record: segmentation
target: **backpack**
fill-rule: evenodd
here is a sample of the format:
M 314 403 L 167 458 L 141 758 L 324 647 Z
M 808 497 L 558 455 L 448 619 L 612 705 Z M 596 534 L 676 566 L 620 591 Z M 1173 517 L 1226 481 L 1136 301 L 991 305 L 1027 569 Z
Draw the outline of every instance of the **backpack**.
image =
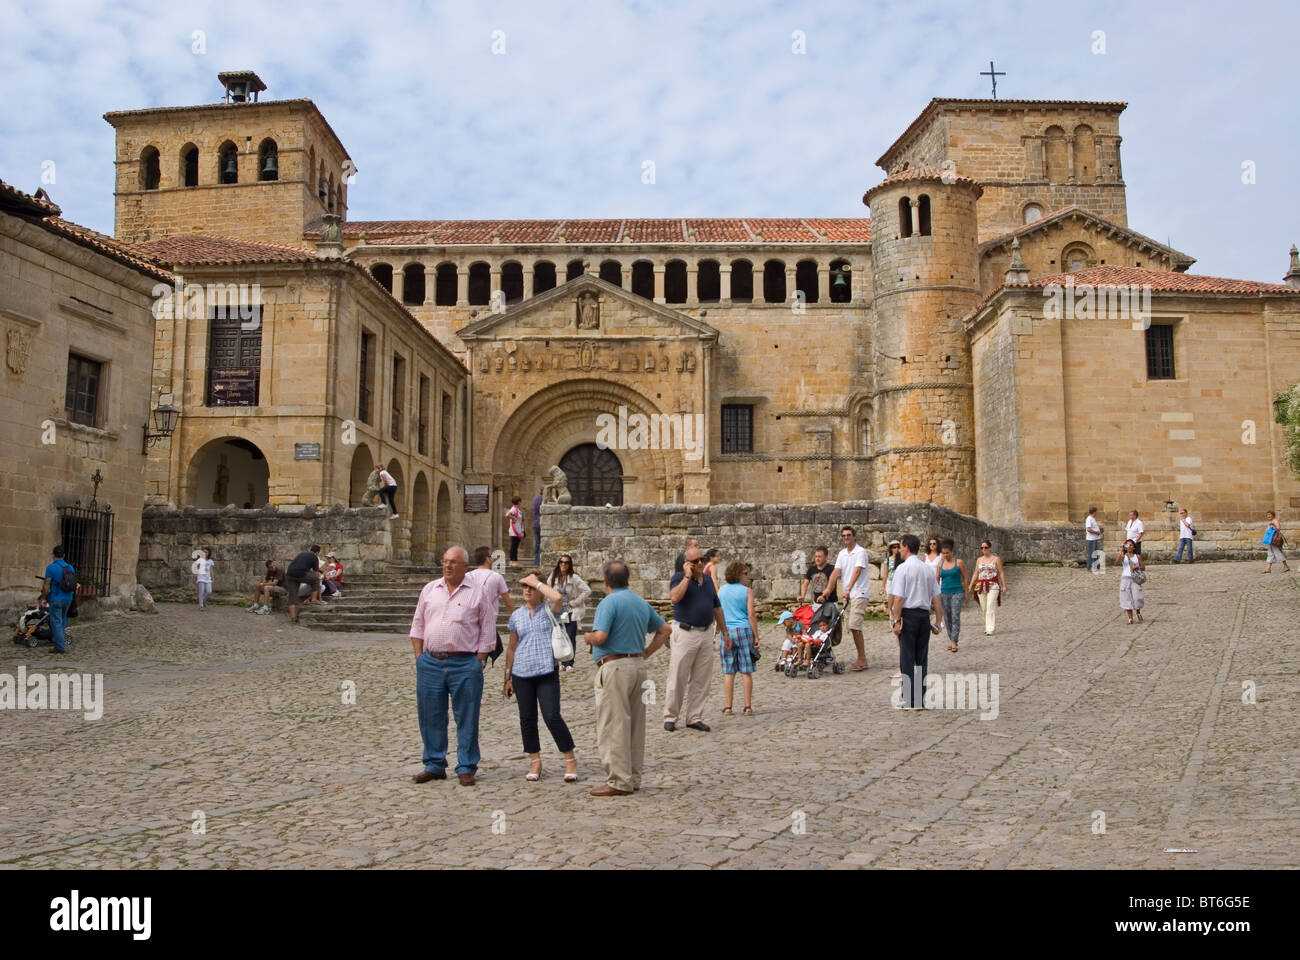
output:
M 77 583 L 76 573 L 73 567 L 65 562 L 62 568 L 61 576 L 59 582 L 59 587 L 62 592 L 70 594 L 75 594 Z

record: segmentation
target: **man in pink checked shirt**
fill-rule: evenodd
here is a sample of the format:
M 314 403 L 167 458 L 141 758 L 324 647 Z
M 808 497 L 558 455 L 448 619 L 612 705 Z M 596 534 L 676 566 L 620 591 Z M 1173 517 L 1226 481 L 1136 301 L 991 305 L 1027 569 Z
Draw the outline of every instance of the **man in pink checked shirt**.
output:
M 473 786 L 479 761 L 478 726 L 483 683 L 483 662 L 494 649 L 497 640 L 494 607 L 480 582 L 466 579 L 469 557 L 464 547 L 452 546 L 445 551 L 442 561 L 443 577 L 428 583 L 421 592 L 410 631 L 417 672 L 417 714 L 424 747 L 423 760 L 424 770 L 412 778 L 417 783 L 446 779 L 448 697 L 456 720 L 458 762 L 456 769 L 460 785 Z

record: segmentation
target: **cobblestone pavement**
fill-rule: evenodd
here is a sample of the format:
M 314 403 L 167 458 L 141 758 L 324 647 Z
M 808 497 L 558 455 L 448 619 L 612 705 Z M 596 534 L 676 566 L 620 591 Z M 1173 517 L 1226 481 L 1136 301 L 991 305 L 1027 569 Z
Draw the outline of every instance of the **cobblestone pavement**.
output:
M 72 656 L 4 645 L 0 672 L 102 672 L 107 683 L 102 720 L 64 711 L 0 712 L 0 865 L 36 868 L 465 866 L 480 867 L 1300 867 L 1296 696 L 1300 687 L 1300 577 L 1261 573 L 1258 562 L 1153 568 L 1143 625 L 1127 626 L 1119 609 L 1117 577 L 1061 568 L 1013 568 L 995 636 L 985 637 L 977 610 L 967 606 L 960 653 L 948 654 L 946 638 L 931 643 L 931 671 L 998 674 L 999 715 L 983 721 L 978 710 L 893 710 L 888 676 L 896 668 L 896 644 L 885 623 L 868 624 L 869 672 L 809 680 L 776 675 L 769 641 L 756 676 L 755 717 L 721 717 L 721 677 L 715 672 L 709 732 L 663 732 L 660 718 L 667 651 L 650 662 L 660 702 L 649 707 L 646 784 L 633 798 L 591 799 L 586 790 L 602 781 L 595 749 L 591 662 L 585 651 L 564 683 L 563 710 L 578 743 L 582 783 L 565 785 L 558 755 L 543 729 L 545 778 L 527 784 L 515 704 L 501 699 L 501 667 L 488 670 L 479 786 L 410 782 L 420 767 L 412 658 L 406 637 L 316 633 L 230 606 L 161 605 L 159 616 L 124 615 L 75 628 Z M 356 705 L 342 703 L 345 680 L 356 682 Z M 1258 702 L 1242 703 L 1248 681 Z M 205 833 L 191 829 L 201 811 Z

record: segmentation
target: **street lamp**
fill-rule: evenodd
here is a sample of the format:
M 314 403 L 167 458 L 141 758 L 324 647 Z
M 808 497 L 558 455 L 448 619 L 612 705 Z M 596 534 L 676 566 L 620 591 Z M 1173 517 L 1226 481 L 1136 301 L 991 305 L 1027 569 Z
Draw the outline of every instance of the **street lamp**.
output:
M 142 453 L 147 454 L 147 449 L 158 440 L 172 437 L 180 411 L 169 404 L 163 404 L 152 411 L 152 417 L 154 432 L 150 432 L 148 422 L 142 427 L 143 435 L 143 442 Z

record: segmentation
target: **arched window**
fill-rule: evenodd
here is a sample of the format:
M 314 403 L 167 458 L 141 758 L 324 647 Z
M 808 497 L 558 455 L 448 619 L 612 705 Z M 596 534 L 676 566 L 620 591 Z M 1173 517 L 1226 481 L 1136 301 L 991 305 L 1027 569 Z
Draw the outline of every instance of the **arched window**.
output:
M 918 227 L 919 235 L 924 236 L 930 236 L 932 232 L 931 217 L 931 203 L 929 195 L 924 194 L 919 196 L 918 205 Z
M 316 184 L 316 163 L 314 146 L 309 149 L 309 155 L 307 169 L 307 182 L 309 191 L 314 191 Z
M 654 294 L 654 271 L 653 264 L 648 261 L 635 261 L 631 269 L 631 293 L 649 300 L 653 300 Z
M 752 264 L 746 260 L 737 260 L 732 262 L 731 283 L 731 301 L 736 302 L 752 302 L 754 289 Z
M 840 259 L 833 261 L 830 265 L 830 302 L 835 303 L 847 303 L 852 301 L 852 275 L 850 265 L 847 260 Z
M 787 298 L 785 264 L 779 260 L 770 260 L 765 263 L 763 273 L 763 298 L 766 303 L 783 303 Z
M 1062 255 L 1061 263 L 1067 272 L 1071 272 L 1096 265 L 1095 253 L 1089 245 L 1082 243 L 1073 243 L 1066 247 Z
M 899 238 L 907 238 L 912 236 L 911 206 L 909 198 L 905 196 L 899 199 Z
M 278 148 L 276 143 L 273 139 L 265 138 L 259 146 L 258 165 L 258 178 L 262 181 L 273 181 L 279 179 L 278 156 Z
M 458 274 L 456 265 L 452 263 L 444 263 L 437 266 L 435 273 L 435 306 L 455 306 L 458 298 Z
M 553 289 L 557 286 L 557 273 L 555 264 L 548 261 L 539 261 L 534 264 L 533 273 L 533 291 L 534 295 Z
M 582 259 L 576 259 L 568 262 L 566 269 L 566 283 L 583 275 L 584 271 L 584 265 Z
M 804 303 L 817 303 L 819 298 L 817 262 L 810 260 L 804 260 L 797 263 L 796 268 L 796 290 L 804 293 Z
M 157 190 L 160 183 L 160 171 L 159 152 L 156 147 L 148 146 L 141 152 L 139 164 L 139 185 L 142 190 Z
M 686 302 L 688 291 L 686 262 L 679 260 L 669 260 L 666 265 L 664 286 L 665 296 L 665 302 L 679 304 Z
M 328 179 L 327 190 L 327 207 L 329 212 L 334 213 L 336 206 L 336 197 L 334 176 L 331 172 Z
M 1043 210 L 1042 206 L 1036 203 L 1029 203 L 1024 207 L 1023 214 L 1023 222 L 1027 224 L 1035 222 L 1043 217 Z
M 1053 125 L 1045 131 L 1045 164 L 1048 183 L 1064 183 L 1070 174 L 1067 161 L 1067 151 L 1064 131 L 1061 127 Z
M 600 279 L 619 287 L 622 287 L 622 269 L 620 261 L 609 260 L 605 260 L 600 265 L 598 274 Z
M 403 303 L 407 305 L 423 305 L 425 298 L 425 267 L 421 264 L 416 263 L 407 265 L 403 270 Z
M 704 303 L 720 301 L 721 285 L 720 264 L 714 260 L 701 260 L 698 265 L 697 274 L 697 299 Z
M 472 305 L 486 305 L 490 302 L 491 290 L 491 278 L 489 265 L 485 262 L 476 262 L 470 266 L 468 280 L 468 302 Z
M 1079 183 L 1094 183 L 1097 171 L 1096 144 L 1094 133 L 1091 127 L 1085 124 L 1079 124 L 1074 131 L 1074 176 Z
M 524 286 L 523 267 L 519 262 L 511 261 L 502 265 L 501 272 L 501 288 L 506 304 L 513 304 L 522 301 Z
M 324 161 L 322 160 L 319 166 L 319 172 L 317 184 L 317 196 L 323 207 L 326 202 L 327 181 Z
M 178 180 L 185 187 L 198 186 L 198 174 L 199 154 L 197 146 L 192 143 L 188 143 L 180 150 L 180 167 Z
M 393 269 L 391 265 L 384 263 L 378 263 L 371 265 L 370 270 L 373 277 L 391 293 L 393 289 Z
M 217 182 L 223 184 L 233 184 L 238 182 L 238 152 L 234 143 L 228 140 L 221 147 L 218 153 L 218 173 Z

